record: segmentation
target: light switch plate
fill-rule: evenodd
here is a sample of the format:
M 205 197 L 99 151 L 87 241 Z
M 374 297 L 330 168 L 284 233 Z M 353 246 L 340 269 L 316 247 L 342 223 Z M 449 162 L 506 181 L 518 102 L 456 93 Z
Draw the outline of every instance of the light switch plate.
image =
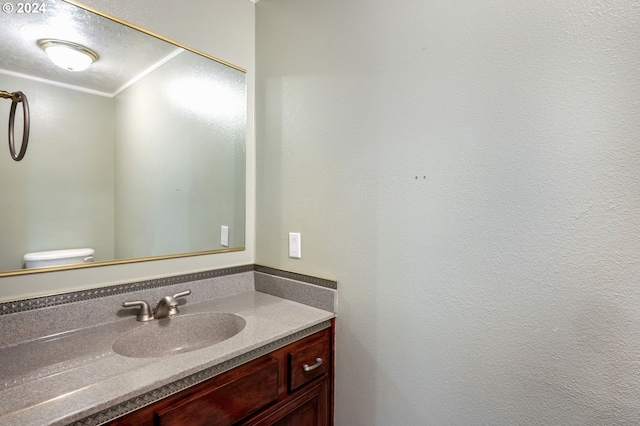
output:
M 289 233 L 289 257 L 294 258 L 301 258 L 301 233 Z
M 220 244 L 223 246 L 228 247 L 229 245 L 229 227 L 227 226 L 221 226 L 221 240 Z

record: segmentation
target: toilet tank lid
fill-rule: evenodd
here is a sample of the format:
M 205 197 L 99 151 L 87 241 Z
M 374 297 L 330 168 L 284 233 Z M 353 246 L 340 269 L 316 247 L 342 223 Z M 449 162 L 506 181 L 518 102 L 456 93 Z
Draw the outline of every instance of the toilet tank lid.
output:
M 48 260 L 67 258 L 92 256 L 95 252 L 94 249 L 88 248 L 82 248 L 78 249 L 70 249 L 47 251 L 40 252 L 36 252 L 25 254 L 23 260 L 25 261 Z

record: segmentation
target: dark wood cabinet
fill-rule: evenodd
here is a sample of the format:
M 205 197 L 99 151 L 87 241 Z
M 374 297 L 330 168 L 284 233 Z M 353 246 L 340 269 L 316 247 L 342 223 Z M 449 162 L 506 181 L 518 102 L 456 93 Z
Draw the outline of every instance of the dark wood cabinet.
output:
M 230 425 L 263 426 L 329 426 L 333 424 L 333 371 L 334 321 L 332 327 L 322 330 L 190 388 L 110 422 L 109 426 L 225 426 Z
M 306 426 L 327 425 L 331 424 L 330 417 L 328 393 L 328 381 L 321 379 L 306 387 L 301 392 L 297 392 L 295 397 L 273 407 L 272 409 L 266 410 L 253 418 L 249 421 L 242 423 L 245 426 Z

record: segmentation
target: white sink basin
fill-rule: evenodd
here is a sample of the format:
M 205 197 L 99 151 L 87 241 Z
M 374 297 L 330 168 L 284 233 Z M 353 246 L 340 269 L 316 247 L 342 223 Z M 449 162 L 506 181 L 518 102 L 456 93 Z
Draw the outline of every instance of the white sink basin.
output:
M 216 344 L 233 337 L 244 329 L 246 322 L 243 318 L 235 314 L 215 312 L 185 315 L 178 315 L 159 320 L 154 320 L 147 322 L 132 330 L 127 332 L 117 339 L 112 346 L 114 352 L 123 356 L 135 358 L 146 358 L 163 357 L 192 351 Z

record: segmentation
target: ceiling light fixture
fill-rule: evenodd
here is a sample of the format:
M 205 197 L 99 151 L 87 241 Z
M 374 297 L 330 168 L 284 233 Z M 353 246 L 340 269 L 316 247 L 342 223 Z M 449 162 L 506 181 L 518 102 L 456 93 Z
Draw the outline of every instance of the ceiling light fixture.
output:
M 54 64 L 67 70 L 74 71 L 82 71 L 88 68 L 91 64 L 99 59 L 97 53 L 86 47 L 76 43 L 54 39 L 42 39 L 37 42 L 39 47 L 45 51 Z

